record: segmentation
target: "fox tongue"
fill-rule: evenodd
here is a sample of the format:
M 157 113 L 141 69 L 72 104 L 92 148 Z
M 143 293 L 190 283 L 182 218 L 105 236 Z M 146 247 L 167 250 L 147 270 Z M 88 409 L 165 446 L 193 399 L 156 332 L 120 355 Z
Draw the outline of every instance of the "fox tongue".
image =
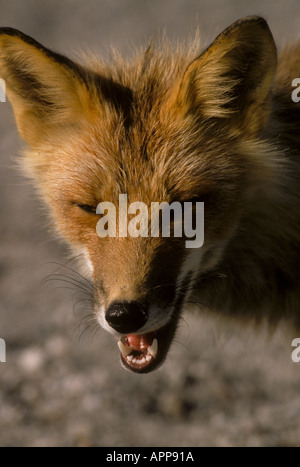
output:
M 158 350 L 158 341 L 155 332 L 149 332 L 149 333 L 138 335 L 130 334 L 122 337 L 118 342 L 118 346 L 120 351 L 124 358 L 128 360 L 132 364 L 144 365 L 148 365 L 152 357 L 152 359 L 156 358 Z
M 150 347 L 153 341 L 153 336 L 152 332 L 147 334 L 137 335 L 127 335 L 127 344 L 135 350 L 140 351 L 146 350 L 149 346 Z

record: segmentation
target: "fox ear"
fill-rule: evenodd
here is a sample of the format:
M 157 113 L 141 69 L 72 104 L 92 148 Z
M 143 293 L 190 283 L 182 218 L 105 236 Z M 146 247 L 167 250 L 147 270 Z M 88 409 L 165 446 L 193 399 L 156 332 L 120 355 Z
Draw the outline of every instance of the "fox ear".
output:
M 63 125 L 73 124 L 78 121 L 85 111 L 89 111 L 86 104 L 92 100 L 85 97 L 88 92 L 86 71 L 69 59 L 47 49 L 33 39 L 17 30 L 9 28 L 0 28 L 0 63 L 1 77 L 5 82 L 7 95 L 12 104 L 19 130 L 23 138 L 32 146 L 48 136 L 50 132 L 57 130 Z
M 177 95 L 177 104 L 187 113 L 193 113 L 196 118 L 207 120 L 211 123 L 217 122 L 229 125 L 231 130 L 251 134 L 256 134 L 264 127 L 269 115 L 269 101 L 271 84 L 275 73 L 277 62 L 276 46 L 266 21 L 260 17 L 248 17 L 236 22 L 219 35 L 208 49 L 189 65 L 185 73 Z

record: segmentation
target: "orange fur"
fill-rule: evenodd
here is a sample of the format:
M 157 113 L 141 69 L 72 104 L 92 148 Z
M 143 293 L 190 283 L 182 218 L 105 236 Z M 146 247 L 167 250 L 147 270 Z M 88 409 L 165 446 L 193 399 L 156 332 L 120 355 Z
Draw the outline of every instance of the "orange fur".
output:
M 105 313 L 113 303 L 139 303 L 148 317 L 144 326 L 131 332 L 141 336 L 157 336 L 159 349 L 156 361 L 144 366 L 124 364 L 133 371 L 144 372 L 154 369 L 163 361 L 174 334 L 181 311 L 191 296 L 203 307 L 226 315 L 274 321 L 289 316 L 298 326 L 300 321 L 299 268 L 300 255 L 299 182 L 299 125 L 300 107 L 291 100 L 291 80 L 300 75 L 299 45 L 287 49 L 277 58 L 276 47 L 266 21 L 258 17 L 249 17 L 235 23 L 218 36 L 211 46 L 200 54 L 195 54 L 194 47 L 173 49 L 166 44 L 158 48 L 151 47 L 127 61 L 120 58 L 109 64 L 94 59 L 84 66 L 49 50 L 18 31 L 6 28 L 0 29 L 0 67 L 15 114 L 20 133 L 29 145 L 24 158 L 24 167 L 34 177 L 42 195 L 50 207 L 58 232 L 89 260 L 94 287 L 95 311 L 102 325 L 113 332 L 105 320 Z M 149 206 L 151 201 L 200 200 L 205 202 L 205 244 L 199 251 L 187 251 L 181 238 L 99 238 L 96 233 L 97 216 L 92 211 L 102 201 L 118 202 L 119 193 L 128 193 L 128 202 L 143 201 Z M 130 332 L 115 333 L 120 337 Z

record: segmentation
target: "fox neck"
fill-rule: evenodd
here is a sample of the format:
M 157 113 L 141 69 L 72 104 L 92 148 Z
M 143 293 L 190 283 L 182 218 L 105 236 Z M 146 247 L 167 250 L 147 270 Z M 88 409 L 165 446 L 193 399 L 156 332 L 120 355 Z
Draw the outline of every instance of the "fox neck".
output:
M 299 193 L 300 180 L 293 162 L 276 149 L 269 151 L 263 163 L 266 176 L 256 181 L 237 228 L 234 234 L 225 247 L 218 263 L 213 269 L 203 273 L 199 273 L 197 280 L 197 289 L 194 293 L 198 302 L 208 308 L 227 314 L 234 314 L 240 318 L 251 318 L 257 321 L 268 318 L 273 322 L 299 308 L 300 304 L 296 297 L 300 279 L 299 267 L 300 253 L 299 237 L 300 224 L 297 214 L 300 210 Z

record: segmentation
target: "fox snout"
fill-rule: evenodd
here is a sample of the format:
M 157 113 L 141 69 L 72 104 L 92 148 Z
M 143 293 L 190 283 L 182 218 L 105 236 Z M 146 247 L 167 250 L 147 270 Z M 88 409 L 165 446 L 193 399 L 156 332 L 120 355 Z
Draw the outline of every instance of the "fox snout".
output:
M 170 283 L 162 281 L 157 269 L 153 269 L 153 275 L 158 276 L 157 280 L 161 279 L 159 282 L 154 282 L 154 277 L 148 277 L 149 284 L 143 283 L 143 294 L 134 283 L 134 275 L 132 274 L 132 285 L 128 282 L 125 288 L 124 281 L 120 281 L 115 289 L 109 289 L 110 281 L 95 291 L 95 309 L 98 321 L 101 326 L 116 337 L 120 353 L 121 363 L 126 369 L 138 373 L 148 373 L 159 367 L 165 359 L 175 334 L 188 292 L 192 275 L 188 272 L 182 278 L 176 287 L 177 277 L 170 277 Z M 129 260 L 127 264 L 128 269 L 133 268 Z M 109 261 L 110 266 L 113 261 Z M 134 269 L 138 269 L 137 264 Z M 99 283 L 99 279 L 94 282 Z
M 161 308 L 157 305 L 152 304 L 149 307 L 146 302 L 134 301 L 123 301 L 119 300 L 111 303 L 108 307 L 104 316 L 105 320 L 106 329 L 109 327 L 112 332 L 117 333 L 118 337 L 118 345 L 120 352 L 121 362 L 126 369 L 139 373 L 148 373 L 156 368 L 163 362 L 176 329 L 176 323 L 178 319 L 180 311 L 180 306 L 170 306 L 165 308 Z
M 142 328 L 146 324 L 148 317 L 148 313 L 147 306 L 137 301 L 114 301 L 108 308 L 105 314 L 105 318 L 110 327 L 111 327 L 116 331 L 121 334 L 130 334 L 135 332 Z
M 145 326 L 148 320 L 148 308 L 146 304 L 135 301 L 114 301 L 108 308 L 105 315 L 105 319 L 109 326 L 122 335 L 118 342 L 121 357 L 121 361 L 124 367 L 132 371 L 139 372 L 148 372 L 153 370 L 162 360 L 162 352 L 158 353 L 158 331 L 154 331 L 138 334 L 136 332 Z

